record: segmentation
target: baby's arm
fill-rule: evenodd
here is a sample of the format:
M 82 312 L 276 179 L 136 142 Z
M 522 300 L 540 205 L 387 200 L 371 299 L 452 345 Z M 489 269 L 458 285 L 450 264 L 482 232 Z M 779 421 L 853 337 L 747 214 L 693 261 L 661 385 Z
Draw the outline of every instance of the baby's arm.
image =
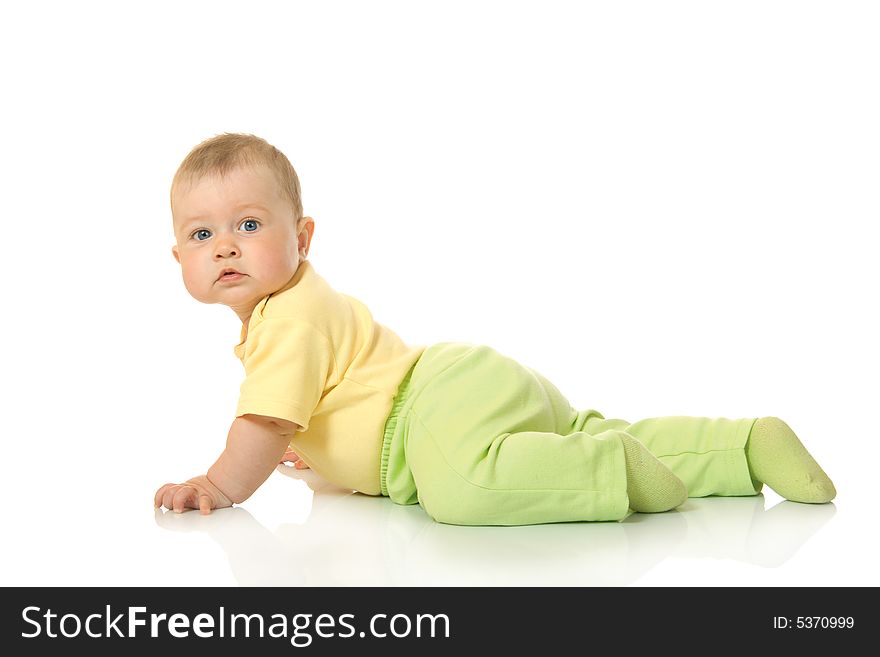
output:
M 166 484 L 157 491 L 154 501 L 156 507 L 163 506 L 179 513 L 189 508 L 198 509 L 205 515 L 215 508 L 227 507 L 245 500 L 265 481 L 277 465 L 287 448 L 291 435 L 299 428 L 297 424 L 269 417 L 248 414 L 235 419 L 229 431 L 226 448 L 207 474 L 192 478 L 183 484 Z

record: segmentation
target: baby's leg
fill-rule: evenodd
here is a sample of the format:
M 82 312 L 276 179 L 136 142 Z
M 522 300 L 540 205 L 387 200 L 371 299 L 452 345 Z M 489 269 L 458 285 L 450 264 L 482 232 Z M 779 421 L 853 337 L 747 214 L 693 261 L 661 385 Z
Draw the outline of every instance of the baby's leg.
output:
M 823 503 L 831 501 L 836 495 L 836 490 L 830 479 L 809 453 L 799 439 L 785 422 L 775 417 L 758 418 L 753 427 L 746 447 L 746 453 L 750 470 L 754 479 L 766 484 L 785 498 L 793 501 L 809 503 Z
M 606 419 L 592 414 L 583 421 L 583 430 L 593 433 L 612 429 L 625 432 L 639 440 L 661 462 L 683 481 L 691 498 L 715 495 L 728 496 L 745 496 L 757 494 L 762 484 L 750 475 L 745 448 L 754 419 L 737 419 L 674 416 L 650 418 L 632 424 L 620 419 Z
M 608 420 L 596 415 L 585 418 L 584 429 L 592 433 L 612 429 L 624 431 L 636 437 L 663 463 L 683 480 L 691 497 L 715 495 L 730 496 L 752 495 L 759 492 L 764 483 L 787 499 L 800 502 L 821 503 L 830 501 L 836 493 L 832 483 L 788 426 L 777 418 L 737 419 L 674 416 L 653 418 L 630 424 L 623 420 Z
M 627 516 L 629 505 L 625 457 L 619 432 L 611 431 L 595 436 L 582 433 L 566 436 L 541 431 L 496 432 L 475 426 L 473 431 L 460 432 L 426 405 L 411 411 L 407 419 L 406 461 L 417 487 L 418 502 L 432 518 L 442 523 L 465 525 L 523 525 L 556 522 L 619 520 Z
M 633 437 L 614 430 L 592 434 L 572 427 L 572 406 L 546 378 L 482 345 L 469 350 L 452 364 L 440 363 L 414 378 L 411 406 L 407 406 L 399 441 L 389 447 L 388 492 L 397 503 L 418 502 L 437 521 L 455 524 L 511 525 L 588 520 L 620 520 L 630 510 L 653 512 L 670 510 L 685 500 L 688 493 L 682 482 Z M 406 459 L 398 458 L 402 449 Z
M 668 511 L 680 505 L 689 495 L 684 483 L 660 461 L 639 441 L 627 433 L 619 432 L 619 436 L 623 445 L 625 454 L 627 479 L 627 491 L 630 506 L 634 511 L 650 513 Z

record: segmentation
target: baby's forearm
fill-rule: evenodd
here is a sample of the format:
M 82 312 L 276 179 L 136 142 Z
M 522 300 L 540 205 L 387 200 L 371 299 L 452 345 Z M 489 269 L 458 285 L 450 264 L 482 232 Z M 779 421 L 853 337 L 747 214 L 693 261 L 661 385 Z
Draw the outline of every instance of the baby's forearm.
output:
M 275 424 L 249 416 L 235 418 L 230 429 L 225 450 L 207 473 L 208 479 L 235 503 L 245 501 L 265 481 L 278 464 L 288 445 L 290 435 L 285 435 Z

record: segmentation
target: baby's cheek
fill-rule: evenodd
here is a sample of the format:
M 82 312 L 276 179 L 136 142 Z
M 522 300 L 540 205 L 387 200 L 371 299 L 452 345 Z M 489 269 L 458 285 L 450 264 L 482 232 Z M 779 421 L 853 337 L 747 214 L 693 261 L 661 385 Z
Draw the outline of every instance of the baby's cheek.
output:
M 271 256 L 261 260 L 255 268 L 259 274 L 262 280 L 275 287 L 279 287 L 285 284 L 289 279 L 295 269 L 296 263 L 291 261 L 282 254 L 275 253 Z
M 199 275 L 191 269 L 183 268 L 183 278 L 184 284 L 189 294 L 198 300 L 204 300 L 210 288 L 206 283 L 205 275 Z

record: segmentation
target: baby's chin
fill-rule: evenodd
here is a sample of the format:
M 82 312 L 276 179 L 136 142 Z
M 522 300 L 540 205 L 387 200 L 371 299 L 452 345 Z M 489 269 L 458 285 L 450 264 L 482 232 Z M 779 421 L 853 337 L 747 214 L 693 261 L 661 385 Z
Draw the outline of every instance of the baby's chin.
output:
M 265 281 L 261 282 L 247 275 L 235 283 L 216 281 L 198 290 L 188 290 L 195 299 L 206 304 L 218 304 L 227 306 L 239 313 L 243 308 L 252 310 L 261 300 L 278 289 Z
M 219 294 L 211 294 L 211 299 L 208 303 L 224 305 L 230 308 L 240 315 L 244 310 L 249 315 L 253 310 L 271 291 L 249 289 L 247 290 L 241 289 L 239 290 L 226 290 Z
M 212 288 L 207 290 L 196 293 L 190 292 L 191 296 L 198 301 L 207 305 L 223 305 L 234 309 L 248 305 L 256 305 L 265 295 L 261 295 L 259 291 L 240 289 L 220 289 Z

